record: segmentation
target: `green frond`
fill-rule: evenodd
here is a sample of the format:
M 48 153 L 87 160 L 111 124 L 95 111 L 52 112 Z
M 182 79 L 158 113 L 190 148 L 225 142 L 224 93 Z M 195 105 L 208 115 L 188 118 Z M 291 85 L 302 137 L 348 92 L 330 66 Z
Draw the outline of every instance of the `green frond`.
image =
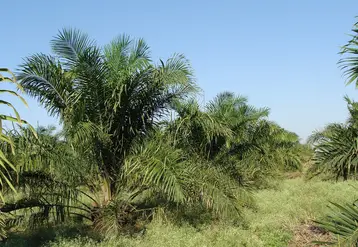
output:
M 358 245 L 358 209 L 356 204 L 351 205 L 349 204 L 343 205 L 335 203 L 331 203 L 331 213 L 324 219 L 316 222 L 319 226 L 328 231 L 336 235 L 336 239 L 335 246 L 345 246 L 349 247 Z
M 152 188 L 155 190 L 159 191 L 170 201 L 181 203 L 189 199 L 186 191 L 194 173 L 193 168 L 183 158 L 184 154 L 181 150 L 172 148 L 168 144 L 151 141 L 143 147 L 139 147 L 126 161 L 124 167 L 124 176 L 128 179 L 131 184 L 147 188 Z
M 312 159 L 314 163 L 310 171 L 317 174 L 324 173 L 330 173 L 336 176 L 337 179 L 342 176 L 345 181 L 351 175 L 356 173 L 358 166 L 358 157 L 356 153 L 358 149 L 358 137 L 355 122 L 354 109 L 350 109 L 350 120 L 345 124 L 329 124 L 322 131 L 316 132 L 309 137 L 309 142 L 314 146 L 314 155 Z M 348 101 L 348 106 L 354 103 L 350 100 Z
M 352 32 L 353 32 L 351 40 L 348 41 L 347 44 L 342 47 L 341 50 L 340 54 L 344 56 L 343 58 L 339 60 L 339 63 L 340 67 L 343 71 L 343 75 L 347 77 L 346 85 L 347 84 L 348 85 L 352 83 L 355 83 L 357 88 L 358 84 L 358 41 L 357 37 L 358 33 L 358 24 L 356 23 L 353 27 Z
M 186 97 L 191 94 L 191 95 L 197 93 L 199 90 L 194 80 L 192 68 L 189 61 L 185 57 L 184 55 L 180 54 L 174 54 L 173 56 L 166 60 L 166 62 L 162 61 L 157 67 L 157 80 L 161 81 L 167 86 L 170 91 L 176 93 L 174 94 L 179 94 Z
M 0 178 L 1 190 L 3 191 L 8 185 L 10 189 L 16 192 L 15 188 L 12 181 L 11 172 L 17 172 L 17 169 L 9 159 L 7 153 L 0 149 Z M 21 125 L 28 122 L 22 120 L 19 114 L 15 108 L 11 103 L 4 100 L 0 100 L 0 104 L 11 108 L 15 114 L 16 118 L 9 116 L 5 114 L 0 114 L 0 140 L 6 145 L 10 145 L 10 154 L 13 155 L 14 153 L 14 145 L 13 141 L 10 136 L 5 133 L 2 127 L 3 121 L 9 121 Z M 22 88 L 17 81 L 13 73 L 9 70 L 4 68 L 0 68 L 0 82 L 8 82 L 14 84 L 22 92 Z M 5 93 L 10 94 L 17 98 L 21 100 L 26 107 L 27 105 L 26 101 L 17 93 L 10 90 L 0 90 L 0 94 Z M 2 192 L 0 194 L 1 199 L 4 200 Z M 4 76 L 4 73 L 10 74 L 10 76 Z
M 67 100 L 68 95 L 71 91 L 71 82 L 67 72 L 66 73 L 56 59 L 53 57 L 42 54 L 37 54 L 25 59 L 25 62 L 21 65 L 21 69 L 18 75 L 18 79 L 26 92 L 31 96 L 37 98 L 40 103 L 48 110 L 51 115 L 58 116 L 68 103 Z
M 108 67 L 111 72 L 111 77 L 116 77 L 117 81 L 121 79 L 120 77 L 126 76 L 138 69 L 146 69 L 150 64 L 150 55 L 149 48 L 143 39 L 138 39 L 136 40 L 127 35 L 121 35 L 116 38 L 109 44 L 104 47 L 104 55 L 106 59 Z
M 84 33 L 77 29 L 62 29 L 59 33 L 51 42 L 51 47 L 53 52 L 63 60 L 66 65 L 72 65 L 77 62 L 80 55 L 87 49 L 94 45 L 94 41 L 90 40 L 87 34 Z

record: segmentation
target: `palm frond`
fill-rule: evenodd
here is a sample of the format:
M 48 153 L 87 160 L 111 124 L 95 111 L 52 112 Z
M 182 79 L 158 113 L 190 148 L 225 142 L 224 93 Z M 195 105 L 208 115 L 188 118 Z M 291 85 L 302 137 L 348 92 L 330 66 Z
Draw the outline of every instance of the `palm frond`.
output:
M 68 95 L 71 91 L 71 86 L 70 75 L 66 73 L 56 59 L 53 57 L 42 54 L 37 54 L 25 59 L 25 61 L 21 66 L 22 68 L 18 74 L 18 79 L 26 92 L 31 96 L 37 98 L 42 105 L 48 110 L 51 115 L 55 116 L 59 116 L 63 110 L 67 105 L 67 99 Z
M 0 114 L 0 141 L 10 146 L 11 154 L 14 154 L 14 145 L 12 140 L 4 131 L 2 125 L 4 120 L 19 124 L 20 125 L 27 122 L 21 119 L 21 118 L 14 106 L 11 103 L 4 100 L 0 100 L 0 105 L 4 105 L 10 107 L 14 112 L 17 118 L 14 118 L 5 114 Z M 14 165 L 9 160 L 5 153 L 0 148 L 0 180 L 1 190 L 3 190 L 5 186 L 9 186 L 12 190 L 16 192 L 12 182 L 12 178 L 9 170 L 13 171 L 17 171 Z M 22 92 L 22 86 L 17 82 L 15 77 L 13 73 L 9 70 L 4 68 L 0 68 L 0 82 L 8 82 L 14 84 Z M 10 90 L 1 90 L 0 93 L 8 93 L 18 98 L 23 102 L 26 107 L 27 105 L 26 101 L 17 93 Z M 3 194 L 1 192 L 0 195 L 1 199 L 4 200 Z M 10 74 L 10 76 L 4 76 L 3 73 Z
M 54 53 L 61 58 L 66 65 L 72 65 L 78 61 L 80 55 L 87 49 L 94 45 L 94 41 L 90 40 L 87 34 L 84 33 L 77 29 L 62 29 L 59 33 L 51 42 L 51 47 Z
M 334 244 L 337 246 L 345 246 L 349 247 L 354 246 L 358 246 L 358 209 L 356 204 L 347 204 L 343 205 L 331 202 L 331 213 L 324 219 L 316 222 L 319 226 L 328 231 L 336 235 L 336 242 L 332 244 Z

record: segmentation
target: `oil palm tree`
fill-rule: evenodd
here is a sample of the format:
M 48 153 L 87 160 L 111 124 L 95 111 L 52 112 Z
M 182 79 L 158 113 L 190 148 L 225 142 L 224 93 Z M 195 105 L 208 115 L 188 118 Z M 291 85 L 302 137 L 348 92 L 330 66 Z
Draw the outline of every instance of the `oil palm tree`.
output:
M 357 87 L 358 85 L 358 22 L 353 25 L 352 31 L 351 40 L 348 41 L 346 45 L 343 46 L 340 53 L 343 57 L 339 62 L 341 69 L 343 70 L 344 74 L 347 78 L 347 85 L 353 83 L 355 83 Z
M 243 174 L 257 173 L 259 171 L 264 173 L 268 171 L 272 172 L 289 168 L 294 169 L 299 169 L 301 164 L 298 136 L 285 130 L 277 125 L 266 120 L 269 112 L 268 108 L 256 108 L 248 104 L 247 98 L 230 92 L 224 92 L 219 94 L 211 101 L 201 109 L 196 101 L 192 100 L 186 103 L 177 104 L 176 109 L 178 116 L 174 121 L 170 123 L 168 130 L 174 134 L 176 145 L 194 155 L 199 155 L 219 168 L 225 170 L 226 175 L 230 174 L 234 180 L 242 182 L 244 177 L 250 177 Z
M 230 149 L 223 155 L 219 156 L 223 163 L 229 165 L 230 173 L 242 183 L 257 187 L 267 186 L 267 180 L 285 171 L 300 170 L 302 162 L 299 140 L 297 135 L 282 128 L 276 124 L 265 119 L 259 119 L 259 120 L 248 124 L 242 131 L 238 140 L 233 143 Z
M 358 159 L 357 155 L 358 145 L 358 128 L 357 121 L 358 103 L 351 100 L 347 97 L 345 97 L 350 115 L 348 121 L 344 124 L 330 124 L 322 131 L 314 133 L 309 140 L 315 145 L 315 153 L 316 165 L 319 164 L 318 169 L 326 168 L 331 169 L 335 172 L 336 176 L 342 176 L 346 180 L 351 173 L 355 174 L 358 166 Z M 358 228 L 357 224 L 358 216 L 357 202 L 350 205 L 333 204 L 332 211 L 326 218 L 317 222 L 319 226 L 336 235 L 337 239 L 333 244 L 340 246 L 358 246 Z M 351 40 L 341 49 L 341 53 L 344 57 L 339 62 L 340 66 L 347 78 L 347 84 L 355 83 L 358 87 L 358 23 L 355 23 L 352 30 L 353 34 Z
M 248 104 L 248 100 L 246 97 L 229 92 L 224 92 L 218 94 L 215 98 L 206 105 L 206 112 L 212 117 L 221 121 L 232 133 L 232 137 L 225 140 L 219 137 L 211 141 L 210 152 L 212 156 L 219 153 L 220 151 L 224 151 L 225 148 L 229 150 L 232 149 L 235 144 L 242 141 L 245 132 L 251 124 L 253 124 L 262 119 L 266 118 L 269 114 L 269 108 L 257 108 L 253 106 Z
M 14 113 L 15 117 L 12 116 L 5 113 L 0 113 L 0 145 L 1 143 L 0 152 L 0 179 L 1 189 L 0 196 L 3 205 L 5 201 L 3 192 L 7 190 L 8 186 L 12 191 L 12 192 L 16 192 L 13 180 L 14 174 L 18 171 L 15 166 L 11 161 L 10 156 L 15 154 L 14 142 L 4 129 L 3 126 L 4 122 L 13 123 L 20 125 L 27 124 L 25 120 L 21 119 L 19 114 L 13 105 L 9 102 L 4 99 L 0 100 L 0 105 L 10 108 Z M 9 83 L 16 86 L 16 87 L 21 94 L 23 91 L 21 85 L 17 82 L 15 76 L 9 69 L 5 68 L 0 68 L 0 83 Z M 15 91 L 8 89 L 0 89 L 0 93 L 4 96 L 7 94 L 19 99 L 27 107 L 27 104 L 23 97 Z M 0 239 L 6 238 L 6 217 L 4 216 L 2 211 L 0 211 Z M 32 127 L 28 125 L 30 129 L 32 134 L 34 133 Z M 10 150 L 10 155 L 5 151 Z
M 346 181 L 350 175 L 356 173 L 358 166 L 358 157 L 357 153 L 358 147 L 358 130 L 357 119 L 358 104 L 347 97 L 345 97 L 350 115 L 348 121 L 344 124 L 329 124 L 323 131 L 317 131 L 310 136 L 308 140 L 314 147 L 313 165 L 311 171 L 315 174 L 319 174 L 325 172 L 327 172 L 335 175 L 337 180 L 341 177 Z
M 19 72 L 19 79 L 26 92 L 37 99 L 48 111 L 51 115 L 58 116 L 63 128 L 64 139 L 74 152 L 88 162 L 93 171 L 83 191 L 94 204 L 90 205 L 91 210 L 90 215 L 96 226 L 107 231 L 107 215 L 116 220 L 109 228 L 115 226 L 120 230 L 123 215 L 119 216 L 117 212 L 125 212 L 129 208 L 136 209 L 142 206 L 144 201 L 137 198 L 145 198 L 148 184 L 168 202 L 179 203 L 188 200 L 190 195 L 179 191 L 174 178 L 181 179 L 180 168 L 172 175 L 172 169 L 151 169 L 151 160 L 157 159 L 157 165 L 180 167 L 184 164 L 181 157 L 177 157 L 180 152 L 174 150 L 172 159 L 163 156 L 164 152 L 151 150 L 147 140 L 158 130 L 158 126 L 177 102 L 185 99 L 197 91 L 189 63 L 182 55 L 176 54 L 165 62 L 161 60 L 157 65 L 150 60 L 148 47 L 142 39 L 134 40 L 125 35 L 119 37 L 103 48 L 98 47 L 88 36 L 77 30 L 71 29 L 62 31 L 51 43 L 54 55 L 36 54 L 26 59 Z M 134 178 L 141 176 L 143 169 L 149 172 L 159 172 L 140 182 Z M 138 160 L 150 153 L 144 150 L 153 151 L 152 158 L 140 166 Z M 186 189 L 191 180 L 183 180 L 182 184 Z M 133 184 L 145 189 L 138 190 Z M 162 171 L 167 172 L 160 175 Z
M 89 206 L 80 200 L 84 198 L 87 200 L 92 198 L 81 190 L 81 186 L 87 186 L 93 178 L 90 169 L 90 162 L 77 154 L 59 133 L 54 134 L 54 127 L 39 127 L 35 130 L 37 135 L 33 135 L 33 130 L 26 127 L 19 127 L 7 132 L 16 148 L 16 154 L 12 154 L 8 147 L 3 150 L 7 155 L 10 162 L 15 166 L 17 173 L 17 180 L 13 185 L 19 193 L 16 195 L 13 193 L 7 193 L 7 201 L 0 206 L 0 210 L 4 219 L 4 226 L 9 229 L 21 225 L 28 227 L 35 227 L 49 223 L 58 223 L 63 222 L 74 215 L 81 216 L 82 219 L 89 218 L 91 212 Z
M 15 108 L 11 103 L 7 101 L 2 99 L 0 101 L 0 105 L 8 107 L 13 111 L 15 117 L 7 114 L 0 114 L 0 138 L 1 144 L 10 147 L 11 153 L 15 153 L 14 145 L 12 140 L 6 133 L 3 128 L 3 123 L 7 121 L 11 123 L 21 124 L 28 124 L 25 120 L 21 119 L 19 114 Z M 5 153 L 0 148 L 0 177 L 1 191 L 6 185 L 15 191 L 10 174 L 10 170 L 15 171 L 16 173 L 16 168 L 9 160 Z M 18 90 L 22 93 L 23 91 L 21 85 L 17 82 L 14 74 L 8 69 L 4 68 L 0 68 L 0 83 L 9 83 L 15 85 Z M 27 104 L 23 97 L 15 91 L 7 89 L 1 89 L 0 93 L 5 95 L 6 94 L 11 95 L 21 100 L 24 105 L 27 106 Z M 0 198 L 4 201 L 3 193 L 0 193 Z
M 180 138 L 187 143 L 181 145 L 192 148 L 204 157 L 212 159 L 222 150 L 229 147 L 240 139 L 242 134 L 249 124 L 267 116 L 269 111 L 265 108 L 257 109 L 247 103 L 247 98 L 241 96 L 237 96 L 233 93 L 229 92 L 224 92 L 219 94 L 211 101 L 201 109 L 198 103 L 194 100 L 187 102 L 177 104 L 176 109 L 178 113 L 178 118 L 173 122 L 171 127 Z
M 224 142 L 231 138 L 233 133 L 230 128 L 228 128 L 223 120 L 214 116 L 207 112 L 201 109 L 197 101 L 193 100 L 186 102 L 179 102 L 175 107 L 178 116 L 174 121 L 170 122 L 167 130 L 174 139 L 174 143 L 180 148 L 184 148 L 199 155 L 205 159 L 211 157 L 211 144 L 215 141 L 224 140 Z
M 124 35 L 120 36 L 104 47 L 99 47 L 85 34 L 75 29 L 64 29 L 50 42 L 54 55 L 36 54 L 25 59 L 25 63 L 20 68 L 19 79 L 26 92 L 37 99 L 48 111 L 51 115 L 58 116 L 63 126 L 67 139 L 71 141 L 77 151 L 82 152 L 96 160 L 103 186 L 104 203 L 109 202 L 115 195 L 118 190 L 118 176 L 124 163 L 125 158 L 132 148 L 134 143 L 140 142 L 169 110 L 172 103 L 196 91 L 191 69 L 189 63 L 182 55 L 176 54 L 165 62 L 161 60 L 157 66 L 150 59 L 149 48 L 141 38 L 136 40 Z
M 298 150 L 299 144 L 299 137 L 294 133 L 287 131 L 276 124 L 267 120 L 269 112 L 269 108 L 257 108 L 248 104 L 247 97 L 239 96 L 229 92 L 225 92 L 217 95 L 207 106 L 207 111 L 213 118 L 221 120 L 227 128 L 231 130 L 233 136 L 225 140 L 217 138 L 211 145 L 211 153 L 218 154 L 216 160 L 219 164 L 235 164 L 229 167 L 230 173 L 240 177 L 244 171 L 253 170 L 260 171 L 258 170 L 282 171 L 286 169 L 299 169 L 301 162 L 299 157 L 300 151 Z M 229 160 L 223 161 L 228 158 Z

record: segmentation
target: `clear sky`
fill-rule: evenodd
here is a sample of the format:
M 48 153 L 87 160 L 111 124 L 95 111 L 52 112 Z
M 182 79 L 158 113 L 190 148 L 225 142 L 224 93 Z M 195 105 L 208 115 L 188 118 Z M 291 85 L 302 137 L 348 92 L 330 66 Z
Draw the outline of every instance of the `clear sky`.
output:
M 341 72 L 337 66 L 339 47 L 345 44 L 358 12 L 358 0 L 299 0 L 260 0 L 186 1 L 160 1 L 152 0 L 118 1 L 63 0 L 59 1 L 39 0 L 34 1 L 22 0 L 2 1 L 0 5 L 2 11 L 0 45 L 0 67 L 7 67 L 15 70 L 25 56 L 39 52 L 50 53 L 49 41 L 62 27 L 76 27 L 88 33 L 102 45 L 107 43 L 118 34 L 126 33 L 134 37 L 143 37 L 151 47 L 153 59 L 166 58 L 175 52 L 184 53 L 193 65 L 197 82 L 205 91 L 205 101 L 212 99 L 217 93 L 225 90 L 248 96 L 251 105 L 271 107 L 270 118 L 289 130 L 297 132 L 303 140 L 315 129 L 319 128 L 330 122 L 341 122 L 347 119 L 347 109 L 342 97 L 346 94 L 357 99 L 357 92 L 353 86 L 346 87 Z M 57 120 L 47 116 L 45 110 L 41 109 L 34 99 L 28 99 L 30 110 L 20 109 L 21 116 L 35 125 L 55 124 Z M 21 104 L 14 104 L 19 108 Z

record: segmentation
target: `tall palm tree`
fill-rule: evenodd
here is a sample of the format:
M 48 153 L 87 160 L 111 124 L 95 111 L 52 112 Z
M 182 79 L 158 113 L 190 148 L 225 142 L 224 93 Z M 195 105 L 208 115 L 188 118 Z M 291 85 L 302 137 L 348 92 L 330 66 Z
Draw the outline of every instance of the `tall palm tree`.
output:
M 134 143 L 144 138 L 167 112 L 174 101 L 184 98 L 189 94 L 196 91 L 190 66 L 184 56 L 176 54 L 165 62 L 161 60 L 158 65 L 151 63 L 149 49 L 143 39 L 134 40 L 125 35 L 120 36 L 104 47 L 99 47 L 85 34 L 75 29 L 64 29 L 50 42 L 54 55 L 36 54 L 27 58 L 20 69 L 19 79 L 26 92 L 37 99 L 48 111 L 52 115 L 59 117 L 68 140 L 72 142 L 76 150 L 93 156 L 101 174 L 104 195 L 104 203 L 109 202 L 118 190 L 118 175 L 121 171 L 126 156 L 132 148 Z

